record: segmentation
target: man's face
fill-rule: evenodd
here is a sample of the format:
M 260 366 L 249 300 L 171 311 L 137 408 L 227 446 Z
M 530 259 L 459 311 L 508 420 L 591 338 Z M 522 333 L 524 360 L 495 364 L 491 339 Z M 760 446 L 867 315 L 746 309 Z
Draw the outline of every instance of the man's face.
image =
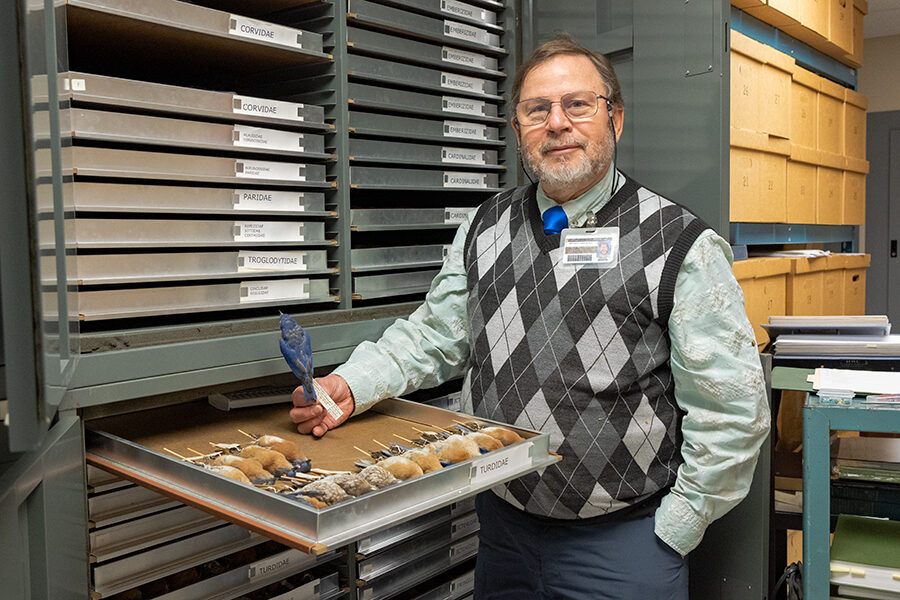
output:
M 597 113 L 591 119 L 572 121 L 563 111 L 559 103 L 553 104 L 547 120 L 537 125 L 521 126 L 512 122 L 519 137 L 523 160 L 527 168 L 539 178 L 545 193 L 560 203 L 576 197 L 600 181 L 605 175 L 612 161 L 614 144 L 605 102 L 601 97 Z M 586 56 L 572 55 L 558 55 L 537 66 L 525 77 L 520 96 L 521 100 L 542 97 L 556 102 L 564 94 L 575 91 L 590 91 L 607 96 L 608 88 L 592 63 Z M 623 117 L 622 110 L 613 110 L 616 140 L 620 136 Z

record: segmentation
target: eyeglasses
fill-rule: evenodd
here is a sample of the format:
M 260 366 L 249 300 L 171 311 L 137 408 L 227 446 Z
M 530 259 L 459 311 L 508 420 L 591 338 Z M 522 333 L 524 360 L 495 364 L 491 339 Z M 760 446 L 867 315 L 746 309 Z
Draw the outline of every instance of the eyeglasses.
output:
M 525 126 L 537 125 L 545 122 L 550 114 L 553 104 L 559 103 L 566 116 L 573 121 L 590 120 L 598 111 L 599 106 L 598 98 L 603 98 L 609 105 L 609 99 L 601 94 L 596 94 L 592 91 L 574 91 L 562 95 L 558 101 L 552 101 L 546 98 L 533 98 L 519 102 L 516 106 L 516 119 L 519 124 Z

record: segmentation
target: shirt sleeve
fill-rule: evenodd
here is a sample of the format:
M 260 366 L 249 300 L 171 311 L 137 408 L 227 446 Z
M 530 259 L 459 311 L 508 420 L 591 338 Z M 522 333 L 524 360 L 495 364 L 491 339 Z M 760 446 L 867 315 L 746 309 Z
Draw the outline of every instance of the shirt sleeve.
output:
M 382 399 L 398 396 L 420 388 L 434 387 L 463 373 L 469 358 L 467 299 L 468 294 L 463 255 L 466 237 L 475 211 L 471 211 L 458 230 L 439 273 L 433 280 L 424 302 L 407 319 L 399 319 L 386 329 L 377 342 L 362 342 L 353 352 L 347 362 L 333 371 L 346 380 L 355 399 L 355 415 L 363 412 Z
M 708 525 L 739 503 L 748 492 L 761 446 L 770 429 L 770 414 L 762 369 L 752 328 L 746 316 L 742 292 L 731 271 L 732 253 L 726 241 L 710 230 L 701 234 L 688 252 L 676 280 L 673 309 L 669 319 L 672 370 L 677 403 L 684 412 L 682 424 L 684 462 L 679 468 L 676 481 L 656 512 L 655 534 L 684 556 L 699 544 Z

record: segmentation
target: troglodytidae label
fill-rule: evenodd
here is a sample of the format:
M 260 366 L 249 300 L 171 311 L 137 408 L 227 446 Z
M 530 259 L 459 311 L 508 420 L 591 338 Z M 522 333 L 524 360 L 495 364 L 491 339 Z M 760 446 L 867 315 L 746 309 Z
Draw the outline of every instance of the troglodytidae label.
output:
M 263 148 L 273 150 L 279 150 L 300 153 L 304 151 L 303 140 L 303 134 L 284 131 L 240 125 L 234 125 L 233 146 L 241 147 Z
M 470 485 L 481 485 L 492 482 L 498 481 L 516 473 L 531 464 L 529 453 L 532 442 L 519 442 L 511 447 L 486 454 L 473 460 L 472 469 L 470 477 Z
M 240 303 L 247 303 L 286 300 L 304 300 L 309 298 L 309 279 L 285 279 L 283 280 L 249 281 L 240 283 Z
M 306 259 L 307 253 L 302 251 L 271 252 L 261 251 L 243 251 L 238 251 L 237 266 L 237 272 L 283 271 L 303 271 L 307 270 Z
M 237 114 L 250 115 L 297 121 L 304 121 L 304 117 L 302 113 L 304 105 L 300 103 L 289 102 L 244 96 L 234 95 L 232 102 L 232 113 Z

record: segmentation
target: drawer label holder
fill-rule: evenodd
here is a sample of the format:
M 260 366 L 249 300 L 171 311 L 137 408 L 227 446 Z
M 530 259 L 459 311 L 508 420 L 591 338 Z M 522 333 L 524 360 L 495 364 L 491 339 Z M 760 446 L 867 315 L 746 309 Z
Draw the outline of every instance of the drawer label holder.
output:
M 291 48 L 303 49 L 302 38 L 302 32 L 295 29 L 237 15 L 231 14 L 229 18 L 228 34 L 258 41 L 263 41 Z
M 468 214 L 476 208 L 464 207 L 453 208 L 447 207 L 444 212 L 444 224 L 460 224 L 464 222 Z
M 487 188 L 487 175 L 482 173 L 456 172 L 443 172 L 443 188 L 465 188 L 482 189 Z
M 445 112 L 450 112 L 464 114 L 481 116 L 485 115 L 485 102 L 483 101 L 449 96 L 442 96 L 442 110 Z
M 487 129 L 486 125 L 464 122 L 444 120 L 443 125 L 443 135 L 446 137 L 453 137 L 482 140 L 487 139 Z
M 446 147 L 442 147 L 441 152 L 441 161 L 447 163 L 462 163 L 478 165 L 485 165 L 485 152 L 482 150 L 464 148 Z
M 485 81 L 479 78 L 469 77 L 452 73 L 442 72 L 440 82 L 441 87 L 467 92 L 484 93 Z
M 303 142 L 304 138 L 303 134 L 277 130 L 239 125 L 235 125 L 233 132 L 233 146 L 242 147 L 261 148 L 293 152 L 304 152 Z
M 306 261 L 307 253 L 302 251 L 276 252 L 248 251 L 238 251 L 237 266 L 237 272 L 283 271 L 303 271 L 307 269 Z
M 489 35 L 487 31 L 479 28 L 453 21 L 445 20 L 443 26 L 444 35 L 450 37 L 476 43 L 483 45 L 490 45 Z
M 233 199 L 233 206 L 234 210 L 258 211 L 263 210 L 268 211 L 305 212 L 304 193 L 300 192 L 293 192 L 251 189 L 235 189 Z
M 442 46 L 441 56 L 443 62 L 481 68 L 486 68 L 485 60 L 485 56 L 480 54 L 463 50 L 448 46 Z
M 249 221 L 235 221 L 233 232 L 235 242 L 304 242 L 304 222 L 271 222 Z
M 289 102 L 257 98 L 253 97 L 234 95 L 232 101 L 232 110 L 233 114 L 237 114 L 259 116 L 304 122 L 305 118 L 302 113 L 305 104 Z
M 281 280 L 253 281 L 240 283 L 240 303 L 244 304 L 256 302 L 262 302 L 286 300 L 302 300 L 309 299 L 309 279 L 283 279 Z
M 297 164 L 277 162 L 242 160 L 235 160 L 235 173 L 236 177 L 241 178 L 264 179 L 285 181 L 306 182 L 306 177 L 305 173 L 306 167 L 302 164 Z
M 470 476 L 470 485 L 481 485 L 498 481 L 527 467 L 531 464 L 530 451 L 532 442 L 521 442 L 502 452 L 489 453 L 479 458 L 474 459 Z

